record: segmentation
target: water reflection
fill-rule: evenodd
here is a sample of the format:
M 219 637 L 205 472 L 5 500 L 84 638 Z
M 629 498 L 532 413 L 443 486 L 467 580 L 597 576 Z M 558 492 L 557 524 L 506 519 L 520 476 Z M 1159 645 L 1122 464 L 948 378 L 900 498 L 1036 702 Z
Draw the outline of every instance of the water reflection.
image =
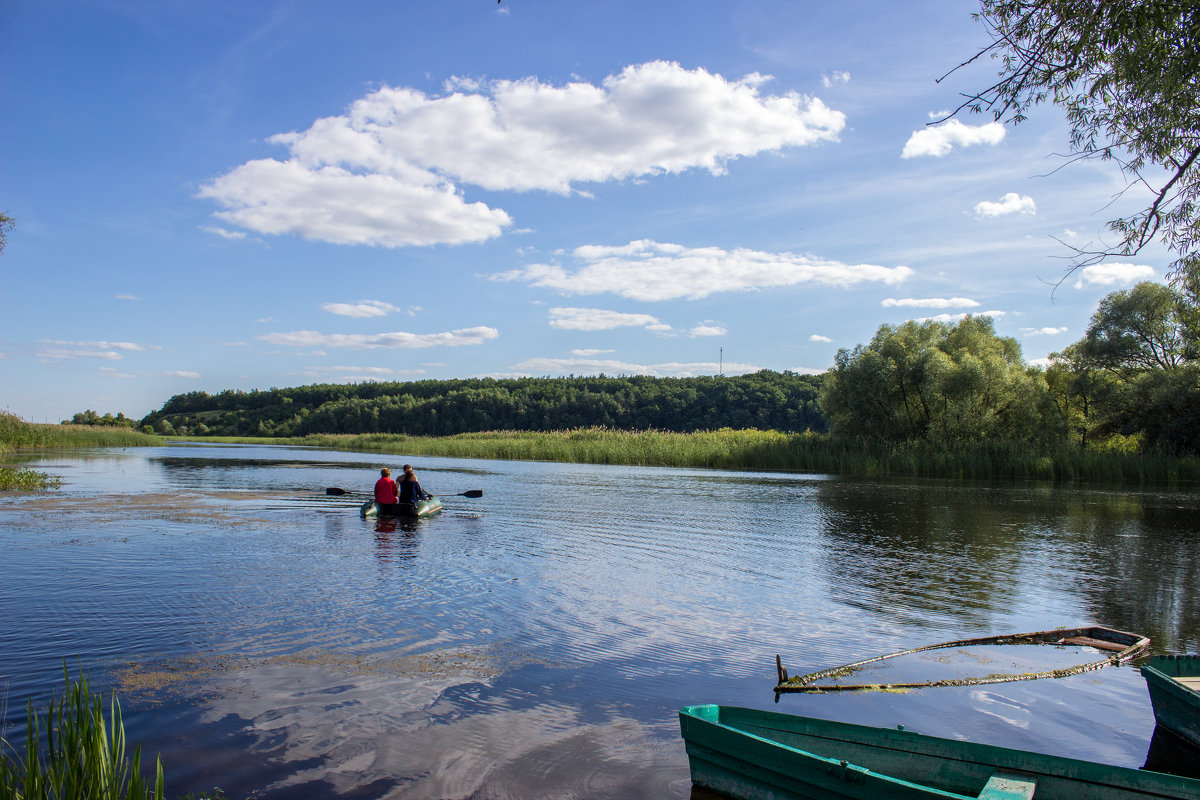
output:
M 221 785 L 234 797 L 490 797 L 685 798 L 691 790 L 675 715 L 681 705 L 703 702 L 771 707 L 776 652 L 798 673 L 938 640 L 1095 622 L 1151 635 L 1158 651 L 1200 650 L 1200 619 L 1194 595 L 1199 558 L 1191 524 L 1200 503 L 1194 494 L 831 479 L 825 476 L 410 458 L 447 510 L 428 520 L 359 517 L 359 496 L 325 496 L 326 486 L 368 491 L 379 471 L 371 456 L 298 449 L 183 445 L 145 450 L 45 455 L 42 468 L 69 476 L 66 492 L 0 499 L 0 681 L 7 681 L 9 733 L 19 726 L 26 696 L 41 700 L 60 684 L 62 660 L 81 657 L 99 688 L 120 687 L 130 731 L 163 754 L 173 794 Z M 1154 723 L 1144 684 L 1136 670 L 1119 668 L 1071 679 L 978 690 L 784 698 L 780 710 L 1040 750 L 1134 766 L 1143 762 Z M 155 675 L 159 683 L 133 682 L 127 675 Z M 450 496 L 477 487 L 482 499 Z

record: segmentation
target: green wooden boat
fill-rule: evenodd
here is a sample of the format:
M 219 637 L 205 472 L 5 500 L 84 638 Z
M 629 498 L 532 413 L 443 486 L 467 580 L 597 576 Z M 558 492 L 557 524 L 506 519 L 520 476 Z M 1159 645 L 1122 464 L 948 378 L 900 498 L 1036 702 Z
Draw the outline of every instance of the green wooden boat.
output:
M 1141 667 L 1141 672 L 1146 681 L 1157 723 L 1200 749 L 1200 655 L 1183 655 L 1179 656 L 1155 656 Z
M 926 736 L 907 731 L 871 727 L 750 709 L 713 705 L 695 705 L 680 710 L 680 723 L 694 784 L 742 800 L 913 800 L 929 798 L 956 800 L 1142 800 L 1149 798 L 1200 800 L 1200 780 L 974 743 Z
M 370 517 L 385 516 L 416 518 L 426 517 L 441 511 L 443 507 L 440 501 L 437 497 L 432 496 L 427 499 L 415 504 L 405 503 L 387 504 L 369 500 L 360 506 L 360 515 L 364 518 Z

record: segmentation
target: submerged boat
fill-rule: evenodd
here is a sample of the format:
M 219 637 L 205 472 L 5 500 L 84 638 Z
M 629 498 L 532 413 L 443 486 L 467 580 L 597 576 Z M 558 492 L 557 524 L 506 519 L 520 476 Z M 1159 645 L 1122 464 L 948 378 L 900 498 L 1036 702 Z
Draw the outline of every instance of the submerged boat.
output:
M 441 511 L 443 507 L 439 499 L 432 496 L 427 499 L 417 503 L 399 503 L 395 504 L 379 503 L 373 500 L 369 500 L 360 507 L 360 515 L 364 517 L 389 516 L 414 518 L 425 517 Z
M 963 741 L 926 736 L 900 729 L 886 729 L 742 708 L 713 705 L 684 706 L 679 715 L 693 783 L 740 800 L 879 800 L 933 798 L 956 800 L 1142 800 L 1149 798 L 1200 800 L 1200 780 Z
M 1184 655 L 1180 656 L 1155 656 L 1141 667 L 1141 672 L 1146 681 L 1157 723 L 1181 737 L 1196 747 L 1200 748 L 1200 655 Z
M 1149 648 L 1150 640 L 1146 637 L 1101 626 L 1088 626 L 951 641 L 903 650 L 797 676 L 789 676 L 780 656 L 776 655 L 777 683 L 775 687 L 776 701 L 783 692 L 809 692 L 910 689 L 943 686 L 966 686 L 1048 678 L 1059 678 L 1123 663 Z M 1055 669 L 914 682 L 837 683 L 833 681 L 852 675 L 867 665 L 906 655 L 940 649 L 969 647 L 979 645 L 1070 645 L 1085 646 L 1108 652 L 1102 659 Z

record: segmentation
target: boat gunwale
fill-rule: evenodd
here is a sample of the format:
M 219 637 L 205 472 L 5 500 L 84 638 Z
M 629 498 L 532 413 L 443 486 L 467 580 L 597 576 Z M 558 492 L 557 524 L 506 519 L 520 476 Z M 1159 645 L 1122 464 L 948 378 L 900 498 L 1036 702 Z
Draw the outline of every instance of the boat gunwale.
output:
M 970 686 L 1050 678 L 1061 678 L 1123 663 L 1149 649 L 1150 639 L 1140 634 L 1129 633 L 1099 625 L 1086 626 L 957 640 L 902 650 L 790 678 L 780 656 L 776 654 L 777 683 L 774 690 L 778 701 L 780 693 L 843 691 L 899 690 L 951 686 Z M 901 656 L 940 649 L 981 645 L 1029 644 L 1044 645 L 1077 644 L 1098 647 L 1100 642 L 1110 643 L 1114 652 L 1100 660 L 1058 669 L 1032 673 L 1019 673 L 914 682 L 863 684 L 813 684 L 824 678 L 838 677 L 866 665 Z
M 723 755 L 710 740 L 715 734 L 698 734 L 699 730 L 719 731 L 723 735 L 749 739 L 774 751 L 788 752 L 810 765 L 816 762 L 837 765 L 844 771 L 856 771 L 897 784 L 914 785 L 931 796 L 978 797 L 876 770 L 862 760 L 826 755 L 754 732 L 756 728 L 831 742 L 844 742 L 858 748 L 901 753 L 988 769 L 1011 776 L 1100 786 L 1132 796 L 1151 798 L 1200 798 L 1200 780 L 1195 778 L 989 744 L 930 735 L 902 728 L 890 728 L 717 704 L 698 704 L 683 707 L 679 712 L 681 731 L 690 760 L 692 746 Z M 757 766 L 785 775 L 790 781 L 805 782 L 806 778 L 757 762 Z M 772 724 L 777 718 L 799 721 L 799 726 L 782 724 L 777 728 Z M 742 755 L 730 753 L 729 757 L 755 766 Z

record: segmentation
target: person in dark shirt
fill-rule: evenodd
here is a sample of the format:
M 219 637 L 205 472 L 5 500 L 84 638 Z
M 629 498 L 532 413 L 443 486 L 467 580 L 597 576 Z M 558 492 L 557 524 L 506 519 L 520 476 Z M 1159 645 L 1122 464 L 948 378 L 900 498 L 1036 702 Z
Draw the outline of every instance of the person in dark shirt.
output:
M 374 489 L 374 498 L 377 503 L 386 504 L 394 504 L 399 502 L 399 489 L 395 480 L 390 477 L 390 469 L 385 467 L 381 469 L 381 477 L 376 483 Z
M 432 497 L 422 489 L 411 466 L 407 464 L 403 466 L 403 474 L 399 484 L 399 498 L 398 502 L 405 503 L 415 504 Z

